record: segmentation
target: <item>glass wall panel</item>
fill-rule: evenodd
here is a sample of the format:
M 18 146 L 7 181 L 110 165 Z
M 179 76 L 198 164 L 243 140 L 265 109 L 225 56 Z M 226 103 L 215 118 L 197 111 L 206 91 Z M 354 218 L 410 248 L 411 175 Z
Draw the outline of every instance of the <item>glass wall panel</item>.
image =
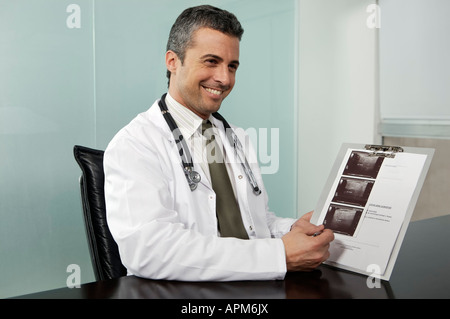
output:
M 77 1 L 78 7 L 69 7 L 70 2 L 57 0 L 23 0 L 19 1 L 0 1 L 0 220 L 0 297 L 15 295 L 62 286 L 66 283 L 68 265 L 75 263 L 82 268 L 82 279 L 88 281 L 93 279 L 82 219 L 78 183 L 79 170 L 73 159 L 72 150 L 73 145 L 82 141 L 86 143 L 94 140 L 94 127 L 95 111 L 93 105 L 94 88 L 93 75 L 91 1 Z
M 0 218 L 0 272 L 6 275 L 0 276 L 0 298 L 66 286 L 71 264 L 79 266 L 81 284 L 94 280 L 83 223 L 78 180 L 81 173 L 73 157 L 72 149 L 75 143 L 103 150 L 115 133 L 139 113 L 144 111 L 168 89 L 164 59 L 166 42 L 171 25 L 180 12 L 187 7 L 206 2 L 178 0 L 161 1 L 135 0 L 0 0 Z M 296 0 L 208 1 L 208 3 L 233 11 L 242 22 L 245 32 L 241 45 L 241 63 L 235 88 L 224 104 L 221 112 L 230 122 L 245 128 L 254 138 L 270 198 L 271 209 L 281 216 L 296 217 L 296 101 L 295 97 L 296 55 Z

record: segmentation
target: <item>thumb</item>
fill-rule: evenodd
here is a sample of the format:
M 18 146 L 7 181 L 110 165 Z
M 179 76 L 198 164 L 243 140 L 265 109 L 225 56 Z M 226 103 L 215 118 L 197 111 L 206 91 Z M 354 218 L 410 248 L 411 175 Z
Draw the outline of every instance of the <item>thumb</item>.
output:
M 300 232 L 305 234 L 309 236 L 311 236 L 316 233 L 319 232 L 323 231 L 324 227 L 323 225 L 315 225 L 303 219 L 299 219 L 293 224 L 292 229 Z
M 312 227 L 310 231 L 307 233 L 306 234 L 310 236 L 323 232 L 324 228 L 325 229 L 324 225 L 315 225 L 311 224 L 315 227 Z

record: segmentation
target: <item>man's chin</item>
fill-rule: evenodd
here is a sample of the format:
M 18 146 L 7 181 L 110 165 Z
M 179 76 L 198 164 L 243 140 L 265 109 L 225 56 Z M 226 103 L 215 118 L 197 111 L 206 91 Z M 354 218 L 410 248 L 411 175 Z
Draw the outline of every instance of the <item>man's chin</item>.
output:
M 204 106 L 204 110 L 207 110 L 209 114 L 216 112 L 220 109 L 222 102 L 222 100 L 221 100 L 217 102 L 213 102 L 205 103 Z

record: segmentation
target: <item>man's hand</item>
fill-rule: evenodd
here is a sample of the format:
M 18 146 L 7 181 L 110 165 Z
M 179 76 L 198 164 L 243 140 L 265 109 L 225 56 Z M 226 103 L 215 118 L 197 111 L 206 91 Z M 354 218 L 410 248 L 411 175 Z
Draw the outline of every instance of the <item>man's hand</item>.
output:
M 291 227 L 291 231 L 282 237 L 285 248 L 287 271 L 310 271 L 314 269 L 327 259 L 330 255 L 328 251 L 330 242 L 335 239 L 332 231 L 328 229 L 324 229 L 323 225 L 317 226 L 309 222 L 313 212 L 309 212 L 297 220 Z

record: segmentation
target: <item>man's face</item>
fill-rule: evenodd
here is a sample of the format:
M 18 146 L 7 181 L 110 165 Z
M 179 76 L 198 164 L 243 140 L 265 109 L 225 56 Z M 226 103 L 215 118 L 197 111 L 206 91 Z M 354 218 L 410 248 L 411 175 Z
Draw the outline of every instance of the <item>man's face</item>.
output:
M 218 111 L 222 102 L 231 91 L 235 83 L 235 77 L 237 69 L 239 65 L 239 39 L 209 28 L 202 28 L 194 32 L 190 47 L 186 51 L 183 65 L 174 52 L 170 51 L 166 52 L 166 64 L 171 74 L 169 92 L 174 99 L 204 119 L 208 118 L 211 113 Z

